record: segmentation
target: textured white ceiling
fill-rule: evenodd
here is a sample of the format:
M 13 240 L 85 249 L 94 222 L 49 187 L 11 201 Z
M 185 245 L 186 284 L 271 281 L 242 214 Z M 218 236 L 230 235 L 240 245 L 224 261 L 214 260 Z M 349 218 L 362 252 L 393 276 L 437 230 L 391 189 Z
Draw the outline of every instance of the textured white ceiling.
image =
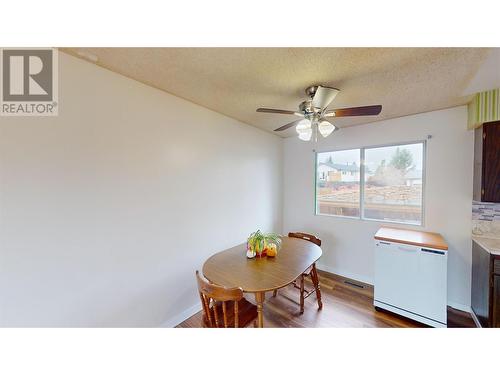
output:
M 343 127 L 466 104 L 470 98 L 463 94 L 490 51 L 485 48 L 63 48 L 62 50 L 79 57 L 82 53 L 97 57 L 96 64 L 254 126 L 270 131 L 298 118 L 294 116 L 256 113 L 255 108 L 266 107 L 296 110 L 299 103 L 305 98 L 304 88 L 317 84 L 336 87 L 341 90 L 329 108 L 333 109 L 354 106 L 381 104 L 384 108 L 379 116 L 342 118 L 336 119 L 336 125 Z M 286 136 L 294 134 L 292 129 L 279 135 Z

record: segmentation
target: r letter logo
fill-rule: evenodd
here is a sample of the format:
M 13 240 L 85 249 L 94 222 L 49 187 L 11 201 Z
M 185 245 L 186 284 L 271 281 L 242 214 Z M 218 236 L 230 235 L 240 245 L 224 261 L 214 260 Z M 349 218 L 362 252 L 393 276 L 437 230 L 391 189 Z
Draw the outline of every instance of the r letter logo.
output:
M 1 67 L 1 75 L 0 114 L 4 116 L 54 116 L 58 114 L 58 105 L 57 49 L 1 49 L 0 63 Z

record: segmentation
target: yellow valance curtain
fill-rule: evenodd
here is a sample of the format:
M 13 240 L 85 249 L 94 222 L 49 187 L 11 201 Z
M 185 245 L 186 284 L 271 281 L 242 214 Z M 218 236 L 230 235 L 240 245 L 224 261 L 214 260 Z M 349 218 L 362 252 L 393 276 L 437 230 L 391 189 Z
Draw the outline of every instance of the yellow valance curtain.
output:
M 468 105 L 468 129 L 474 129 L 486 122 L 496 121 L 500 120 L 500 89 L 495 89 L 493 90 L 477 93 L 473 99 Z

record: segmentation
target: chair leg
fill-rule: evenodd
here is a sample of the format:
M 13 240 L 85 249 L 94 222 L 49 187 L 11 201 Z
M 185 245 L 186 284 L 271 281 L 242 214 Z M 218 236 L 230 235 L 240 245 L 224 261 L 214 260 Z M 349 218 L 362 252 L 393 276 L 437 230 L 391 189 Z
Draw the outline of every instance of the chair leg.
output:
M 315 288 L 318 305 L 318 309 L 321 310 L 323 306 L 321 298 L 321 293 L 320 288 L 319 279 L 316 268 L 315 264 L 313 264 L 311 272 L 312 280 Z
M 305 279 L 303 275 L 301 275 L 300 280 L 300 314 L 303 314 L 304 312 L 304 279 Z
M 277 295 L 278 290 L 276 288 L 273 292 L 273 297 L 276 297 Z

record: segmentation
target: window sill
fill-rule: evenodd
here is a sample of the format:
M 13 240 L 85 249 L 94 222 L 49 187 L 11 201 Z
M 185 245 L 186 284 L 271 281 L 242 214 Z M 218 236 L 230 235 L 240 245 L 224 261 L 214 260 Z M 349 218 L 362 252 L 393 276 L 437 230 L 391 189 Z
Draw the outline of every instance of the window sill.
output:
M 424 223 L 416 223 L 404 222 L 394 221 L 375 219 L 350 216 L 337 215 L 323 214 L 319 213 L 315 213 L 315 216 L 321 216 L 339 218 L 346 219 L 363 221 L 372 222 L 377 222 L 384 223 L 401 225 L 405 225 L 415 227 L 424 227 Z

